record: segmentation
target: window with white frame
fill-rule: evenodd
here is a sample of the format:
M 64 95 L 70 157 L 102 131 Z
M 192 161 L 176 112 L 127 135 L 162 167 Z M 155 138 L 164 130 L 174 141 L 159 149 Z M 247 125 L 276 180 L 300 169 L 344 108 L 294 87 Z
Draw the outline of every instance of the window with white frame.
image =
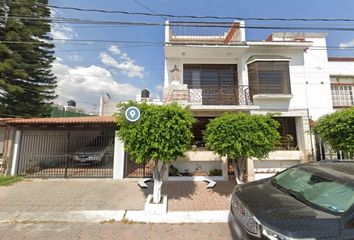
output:
M 339 107 L 349 107 L 354 105 L 354 95 L 353 97 L 354 89 L 354 76 L 352 77 L 344 77 L 332 76 L 331 79 L 331 86 L 332 98 L 333 106 L 338 108 Z

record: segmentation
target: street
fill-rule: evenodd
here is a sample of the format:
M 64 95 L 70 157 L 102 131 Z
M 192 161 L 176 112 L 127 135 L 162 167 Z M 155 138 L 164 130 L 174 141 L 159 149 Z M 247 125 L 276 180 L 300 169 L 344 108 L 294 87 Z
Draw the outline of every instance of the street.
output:
M 0 224 L 0 240 L 13 240 L 17 239 L 32 240 L 72 240 L 76 239 L 85 240 L 93 240 L 98 239 L 102 240 L 121 239 L 137 240 L 150 239 L 179 239 L 183 240 L 190 239 L 196 240 L 201 239 L 218 239 L 222 240 L 231 239 L 230 231 L 227 223 L 199 224 L 154 224 L 109 222 L 101 223 L 62 223 L 44 222 L 32 223 L 18 223 Z

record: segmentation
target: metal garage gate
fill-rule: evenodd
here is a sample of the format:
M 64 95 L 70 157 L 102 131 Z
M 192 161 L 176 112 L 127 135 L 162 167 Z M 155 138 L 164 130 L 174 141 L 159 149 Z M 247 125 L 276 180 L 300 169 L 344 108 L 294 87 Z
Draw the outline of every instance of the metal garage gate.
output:
M 88 178 L 113 178 L 114 133 L 104 133 L 97 131 L 78 132 L 72 131 L 71 132 L 65 131 L 23 131 L 21 139 L 21 145 L 19 154 L 18 171 L 18 176 L 45 178 L 77 178 L 81 177 Z

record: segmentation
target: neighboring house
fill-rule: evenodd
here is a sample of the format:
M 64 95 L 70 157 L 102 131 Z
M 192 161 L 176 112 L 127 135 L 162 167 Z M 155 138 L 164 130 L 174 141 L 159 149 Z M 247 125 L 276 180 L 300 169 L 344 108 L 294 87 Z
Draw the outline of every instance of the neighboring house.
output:
M 218 165 L 226 172 L 226 164 L 204 148 L 202 133 L 210 119 L 218 116 L 226 112 L 245 112 L 251 114 L 280 113 L 275 118 L 281 125 L 279 130 L 281 137 L 280 144 L 271 152 L 267 161 L 254 160 L 254 168 L 259 172 L 276 170 L 290 166 L 300 162 L 308 162 L 315 153 L 314 137 L 310 133 L 310 121 L 317 120 L 320 116 L 330 113 L 338 107 L 353 106 L 353 88 L 354 64 L 353 59 L 333 58 L 328 59 L 326 47 L 326 33 L 273 33 L 266 39 L 262 41 L 248 41 L 245 34 L 244 21 L 235 21 L 228 30 L 210 27 L 210 22 L 204 28 L 202 23 L 181 23 L 175 24 L 166 22 L 165 35 L 165 60 L 164 99 L 166 103 L 176 101 L 184 105 L 189 105 L 197 121 L 193 129 L 194 135 L 194 150 L 173 165 L 180 171 L 208 171 Z M 250 170 L 252 175 L 252 161 L 249 160 Z
M 100 105 L 99 116 L 110 116 L 117 112 L 117 105 L 120 103 L 127 103 L 127 101 L 126 100 L 116 101 L 111 98 L 109 94 L 107 94 L 100 97 Z M 144 88 L 141 92 L 142 93 L 137 94 L 135 100 L 136 102 L 140 103 L 144 102 L 149 104 L 162 105 L 163 103 L 158 96 L 157 98 L 153 98 L 150 96 L 150 92 L 148 89 Z
M 354 106 L 354 58 L 330 57 L 328 59 L 330 80 L 331 82 L 331 87 L 333 107 L 335 110 L 344 108 Z
M 98 116 L 87 116 L 85 117 L 33 118 L 26 119 L 22 118 L 16 118 L 0 119 L 0 136 L 2 135 L 1 131 L 4 131 L 4 138 L 0 140 L 3 144 L 4 148 L 3 155 L 8 161 L 6 167 L 7 174 L 29 177 L 114 177 L 113 167 L 114 157 L 113 153 L 116 127 L 115 117 L 109 116 L 100 117 Z
M 91 116 L 88 114 L 86 114 L 84 109 L 76 106 L 76 102 L 73 100 L 69 100 L 68 102 L 67 100 L 67 105 L 65 106 L 59 104 L 55 104 L 51 106 L 51 117 L 72 117 Z
M 330 79 L 333 109 L 336 111 L 337 110 L 354 106 L 354 58 L 336 57 L 328 57 L 328 72 Z M 317 140 L 316 143 L 317 156 L 317 160 L 324 159 L 344 159 L 348 157 L 342 152 L 336 152 L 332 151 L 328 145 L 322 143 L 321 139 L 316 135 Z

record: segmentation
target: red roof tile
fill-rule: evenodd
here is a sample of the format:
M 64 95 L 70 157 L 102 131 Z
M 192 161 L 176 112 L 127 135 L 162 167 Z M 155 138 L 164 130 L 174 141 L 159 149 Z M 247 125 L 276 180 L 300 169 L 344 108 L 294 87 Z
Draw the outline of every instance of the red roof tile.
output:
M 15 118 L 1 119 L 1 121 L 7 124 L 15 124 L 19 125 L 28 124 L 113 124 L 116 122 L 116 118 L 113 116 L 88 116 L 84 117 L 68 117 L 46 118 Z
M 354 57 L 328 57 L 328 61 L 332 61 L 333 62 L 337 61 L 344 62 L 350 62 L 354 61 Z

